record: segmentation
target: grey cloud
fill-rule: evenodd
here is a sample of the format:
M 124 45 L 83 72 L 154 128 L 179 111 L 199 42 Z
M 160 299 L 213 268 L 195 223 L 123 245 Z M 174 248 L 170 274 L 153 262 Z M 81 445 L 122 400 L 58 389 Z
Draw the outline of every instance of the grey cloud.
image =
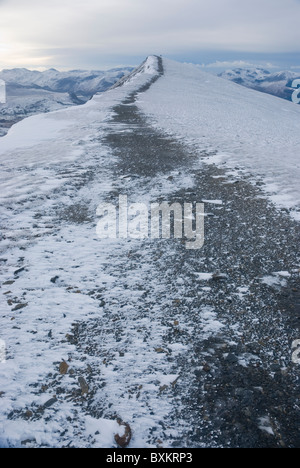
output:
M 39 49 L 45 63 L 51 57 L 58 60 L 70 52 L 70 56 L 77 50 L 79 56 L 83 56 L 85 50 L 89 56 L 116 54 L 127 56 L 136 56 L 154 52 L 165 54 L 203 49 L 263 52 L 297 52 L 300 47 L 300 32 L 298 22 L 300 15 L 300 2 L 296 0 L 254 0 L 250 2 L 242 0 L 153 0 L 55 0 L 50 2 L 42 0 L 0 0 L 0 26 L 3 37 L 2 41 L 11 52 L 11 57 L 23 48 L 28 57 L 38 56 Z M 0 56 L 0 68 L 2 64 Z

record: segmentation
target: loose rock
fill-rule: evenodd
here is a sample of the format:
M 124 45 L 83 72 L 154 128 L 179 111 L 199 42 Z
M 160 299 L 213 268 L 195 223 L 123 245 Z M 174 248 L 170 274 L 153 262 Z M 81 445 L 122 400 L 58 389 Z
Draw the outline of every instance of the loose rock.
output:
M 87 383 L 83 377 L 79 377 L 78 380 L 79 386 L 80 384 L 81 392 L 82 396 L 86 394 L 88 394 L 89 390 L 88 384 Z
M 132 436 L 131 428 L 130 428 L 129 424 L 126 423 L 119 419 L 117 420 L 120 426 L 124 426 L 125 428 L 125 432 L 123 436 L 121 436 L 118 434 L 116 434 L 114 438 L 115 438 L 116 443 L 122 448 L 126 448 L 129 444 L 131 440 Z
M 61 375 L 63 375 L 67 374 L 69 366 L 64 360 L 63 363 L 62 361 L 59 367 L 59 371 Z

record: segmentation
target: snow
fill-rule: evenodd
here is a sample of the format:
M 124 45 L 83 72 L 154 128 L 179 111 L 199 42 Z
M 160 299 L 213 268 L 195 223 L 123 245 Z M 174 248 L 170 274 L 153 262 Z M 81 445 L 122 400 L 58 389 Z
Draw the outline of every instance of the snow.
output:
M 144 70 L 144 73 L 152 75 L 155 75 L 157 71 L 157 61 L 156 57 L 152 56 L 149 56 L 147 59 Z
M 210 307 L 207 307 L 205 311 L 202 312 L 203 330 L 206 334 L 211 335 L 215 335 L 225 326 L 218 320 L 216 319 L 217 315 L 215 311 Z
M 223 204 L 222 200 L 209 200 L 203 199 L 202 201 L 203 203 L 212 204 L 219 205 L 223 205 Z
M 24 118 L 42 113 L 46 113 L 82 104 L 90 99 L 90 97 L 99 92 L 103 92 L 116 83 L 120 77 L 132 70 L 132 68 L 118 68 L 113 70 L 103 71 L 86 71 L 78 70 L 66 72 L 59 72 L 55 70 L 48 70 L 44 72 L 31 71 L 24 69 L 17 69 L 0 71 L 0 136 L 5 135 L 11 125 Z M 3 77 L 6 83 L 6 99 L 1 99 L 1 92 L 4 88 L 1 85 L 1 77 Z M 5 102 L 5 105 L 1 104 L 1 102 Z
M 68 126 L 71 122 L 66 120 L 64 125 L 61 120 L 57 120 L 53 119 L 53 113 L 49 119 L 47 115 L 41 115 L 33 116 L 20 122 L 11 129 L 1 145 L 0 154 L 20 148 L 30 147 L 46 140 L 52 140 L 58 136 L 58 133 Z M 35 131 L 31 132 L 34 126 Z
M 271 287 L 275 287 L 279 286 L 284 287 L 287 283 L 287 279 L 291 277 L 290 273 L 286 271 L 282 271 L 278 272 L 274 272 L 270 275 L 266 275 L 262 278 L 262 282 L 267 285 Z
M 0 77 L 9 85 L 15 85 L 24 87 L 33 91 L 34 88 L 49 90 L 56 92 L 74 92 L 80 95 L 84 95 L 89 97 L 97 92 L 103 91 L 114 84 L 118 78 L 119 78 L 133 69 L 130 67 L 125 67 L 121 68 L 116 68 L 104 71 L 94 70 L 89 71 L 83 70 L 58 71 L 54 69 L 46 70 L 42 72 L 29 70 L 20 68 L 0 71 Z
M 266 432 L 270 435 L 274 435 L 274 431 L 271 424 L 270 418 L 267 416 L 265 417 L 259 418 L 259 429 Z
M 118 281 L 120 263 L 130 250 L 130 242 L 112 241 L 100 242 L 96 235 L 95 222 L 68 223 L 64 221 L 64 213 L 75 205 L 88 205 L 92 218 L 96 218 L 96 209 L 115 182 L 109 175 L 114 164 L 114 159 L 105 145 L 101 142 L 115 105 L 153 77 L 150 73 L 140 73 L 131 83 L 98 96 L 81 107 L 28 118 L 18 124 L 0 141 L 1 225 L 1 255 L 5 256 L 5 262 L 1 266 L 1 324 L 0 329 L 1 347 L 0 380 L 1 402 L 0 446 L 20 447 L 24 441 L 56 447 L 63 443 L 60 436 L 62 426 L 66 428 L 74 442 L 84 436 L 94 447 L 115 447 L 116 422 L 108 418 L 92 418 L 83 412 L 77 416 L 77 428 L 68 422 L 78 411 L 72 402 L 60 399 L 46 410 L 51 420 L 46 427 L 41 420 L 7 420 L 9 412 L 35 410 L 54 398 L 50 387 L 42 393 L 34 390 L 41 387 L 50 371 L 57 371 L 59 363 L 72 357 L 72 367 L 76 375 L 84 374 L 88 361 L 76 355 L 75 348 L 66 338 L 74 323 L 96 318 L 103 321 L 103 335 L 99 344 L 105 349 L 115 351 L 109 356 L 107 365 L 95 361 L 99 369 L 99 378 L 107 382 L 105 397 L 120 409 L 119 413 L 129 422 L 137 410 L 138 402 L 135 398 L 123 408 L 118 403 L 119 396 L 130 389 L 129 368 L 143 387 L 144 396 L 140 404 L 140 429 L 133 443 L 139 446 L 145 444 L 144 435 L 158 421 L 143 408 L 145 397 L 159 419 L 168 413 L 170 408 L 167 396 L 156 401 L 161 382 L 172 383 L 177 377 L 171 373 L 164 356 L 155 352 L 154 347 L 159 347 L 162 333 L 153 317 L 151 325 L 153 337 L 150 351 L 139 334 L 131 336 L 130 318 L 135 316 L 134 308 L 143 292 L 136 286 L 136 293 L 126 291 Z M 89 293 L 95 289 L 108 289 L 106 301 L 110 303 L 111 314 L 120 314 L 120 300 L 124 306 L 122 313 L 128 313 L 128 340 L 136 339 L 135 348 L 120 361 L 119 352 L 103 317 L 103 309 Z M 76 188 L 91 166 L 99 171 L 98 178 L 89 188 Z M 78 386 L 77 380 L 66 374 L 62 383 L 71 394 Z M 138 274 L 134 271 L 126 279 L 129 285 L 136 285 Z M 147 368 L 156 362 L 157 376 L 147 374 Z M 53 225 L 53 213 L 62 217 L 60 224 Z M 153 277 L 151 285 L 158 291 L 160 286 Z M 103 401 L 103 391 L 94 398 Z M 35 217 L 40 211 L 44 213 L 43 218 Z M 114 366 L 121 366 L 118 372 L 113 372 Z M 107 273 L 107 266 L 112 266 L 112 271 Z M 145 328 L 149 321 L 139 324 Z M 21 309 L 14 310 L 16 305 L 22 305 Z M 153 68 L 154 62 L 149 60 L 149 66 Z M 174 353 L 183 351 L 179 347 Z M 127 388 L 122 388 L 125 381 Z
M 238 166 L 253 178 L 264 182 L 264 190 L 271 200 L 280 207 L 291 209 L 295 219 L 300 219 L 300 107 L 290 102 L 246 88 L 220 78 L 207 74 L 194 65 L 177 63 L 170 60 L 163 59 L 165 75 L 153 85 L 148 92 L 140 96 L 139 106 L 142 111 L 152 118 L 152 123 L 159 128 L 182 139 L 200 150 L 211 154 L 210 162 L 232 168 Z
M 195 272 L 195 276 L 196 275 L 198 280 L 201 281 L 208 281 L 212 279 L 213 277 L 213 273 L 203 273 Z
M 95 438 L 94 448 L 106 448 L 110 446 L 115 434 L 119 434 L 121 438 L 124 434 L 124 427 L 120 426 L 116 421 L 112 421 L 102 418 L 97 419 L 87 415 L 86 420 L 86 435 Z
M 156 60 L 150 57 L 139 72 L 122 86 L 95 97 L 83 106 L 29 118 L 17 124 L 0 140 L 1 228 L 1 303 L 0 356 L 5 343 L 5 358 L 0 361 L 1 420 L 0 446 L 22 446 L 22 442 L 35 439 L 34 444 L 60 447 L 62 427 L 67 431 L 67 440 L 75 443 L 84 438 L 88 447 L 115 447 L 114 436 L 120 429 L 115 420 L 102 415 L 100 410 L 103 400 L 117 410 L 122 419 L 132 424 L 135 431 L 131 447 L 146 447 L 149 429 L 157 426 L 172 410 L 168 389 L 181 377 L 166 358 L 186 353 L 189 343 L 173 342 L 165 350 L 162 343 L 170 316 L 162 324 L 161 315 L 171 306 L 163 296 L 168 289 L 167 270 L 158 278 L 147 249 L 141 250 L 139 262 L 130 263 L 131 248 L 138 250 L 139 241 L 111 240 L 100 241 L 96 234 L 96 209 L 110 190 L 131 189 L 145 203 L 156 197 L 193 185 L 193 179 L 174 171 L 170 178 L 158 176 L 152 180 L 151 191 L 145 183 L 144 193 L 135 192 L 135 179 L 129 175 L 114 181 L 111 174 L 116 161 L 103 140 L 110 128 L 113 107 L 150 80 L 156 71 Z M 269 176 L 278 189 L 276 193 L 288 206 L 296 207 L 299 201 L 299 138 L 295 132 L 299 130 L 299 108 L 288 103 L 279 103 L 289 111 L 278 116 L 278 100 L 269 96 L 264 96 L 204 74 L 196 68 L 164 60 L 166 75 L 158 80 L 140 99 L 139 105 L 158 127 L 176 134 L 186 142 L 208 151 L 216 150 L 217 154 L 211 156 L 218 165 L 226 158 L 229 165 L 239 165 L 265 179 Z M 39 391 L 51 375 L 71 396 L 79 384 L 73 375 L 59 375 L 58 368 L 63 360 L 68 361 L 76 377 L 86 375 L 89 365 L 96 369 L 94 399 L 96 417 L 89 416 L 70 399 L 55 395 L 56 401 L 45 409 L 48 418 L 31 420 L 25 418 L 7 419 L 9 413 L 36 411 L 55 398 L 51 386 Z M 83 358 L 66 336 L 75 324 L 83 320 L 91 327 L 89 341 L 105 355 L 105 359 L 85 354 Z M 203 340 L 221 333 L 224 327 L 213 308 L 199 306 L 200 333 Z M 140 295 L 155 293 L 152 309 L 144 311 L 144 317 L 137 313 Z M 262 279 L 267 284 L 283 284 L 290 272 L 280 271 Z M 115 317 L 114 328 L 107 322 L 104 309 L 90 292 L 104 296 L 111 317 Z M 201 271 L 194 274 L 199 283 L 213 279 L 213 274 Z M 87 187 L 81 182 L 91 171 L 96 174 Z M 93 319 L 101 324 L 101 333 L 93 335 Z M 177 327 L 188 335 L 190 328 L 179 320 Z M 114 337 L 119 323 L 122 331 L 122 340 L 118 342 Z M 185 287 L 183 278 L 178 276 L 178 293 Z M 209 200 L 205 202 L 222 207 L 223 200 Z M 176 250 L 169 246 L 167 255 L 175 258 Z M 251 356 L 241 356 L 241 364 L 247 365 Z M 242 285 L 237 294 L 245 295 L 248 290 Z M 198 284 L 202 294 L 211 290 Z M 83 213 L 81 222 L 75 219 L 81 209 Z M 119 277 L 125 263 L 126 277 Z M 174 428 L 169 428 L 165 434 L 174 434 Z M 154 301 L 162 293 L 161 304 Z M 74 223 L 69 221 L 74 209 Z
M 287 278 L 291 277 L 291 274 L 287 271 L 278 271 L 280 272 L 275 272 L 275 274 L 285 278 Z
M 141 295 L 146 293 L 155 296 L 169 289 L 167 279 L 156 275 L 147 249 L 140 251 L 141 260 L 126 270 L 126 277 L 119 274 L 130 261 L 130 249 L 139 249 L 140 241 L 114 239 L 99 240 L 96 233 L 96 209 L 110 191 L 118 188 L 135 190 L 135 177 L 112 178 L 115 159 L 102 141 L 109 130 L 113 107 L 153 77 L 157 62 L 150 57 L 141 70 L 122 86 L 95 97 L 83 106 L 29 118 L 15 125 L 0 142 L 1 189 L 1 255 L 5 260 L 1 266 L 1 316 L 0 333 L 5 355 L 0 364 L 1 420 L 0 447 L 43 446 L 60 447 L 67 443 L 95 447 L 116 447 L 114 435 L 121 430 L 110 414 L 101 415 L 102 404 L 117 410 L 120 417 L 131 425 L 134 433 L 131 447 L 154 446 L 148 443 L 149 428 L 156 427 L 172 410 L 169 392 L 179 377 L 169 359 L 185 354 L 188 346 L 178 341 L 164 348 L 163 339 L 174 319 L 163 325 L 161 320 L 162 308 L 169 309 L 167 300 L 156 303 L 153 297 L 148 303 L 152 305 L 143 318 L 138 310 Z M 74 325 L 83 321 L 91 326 L 95 319 L 99 325 L 101 333 L 88 336 L 105 359 L 80 353 L 67 337 Z M 158 175 L 150 189 L 136 194 L 145 202 L 191 184 L 191 178 L 174 172 L 172 182 Z M 86 415 L 84 400 L 81 409 L 71 397 L 78 388 L 78 377 L 87 375 L 89 366 L 97 370 L 91 383 L 95 416 Z M 203 310 L 202 337 L 217 334 L 222 328 L 214 310 Z M 95 295 L 103 294 L 110 317 L 116 317 L 116 322 L 107 321 L 105 310 L 90 292 L 96 290 Z M 64 396 L 54 394 L 54 387 L 44 385 L 52 379 L 65 390 Z M 69 364 L 72 374 L 60 375 L 59 366 L 63 360 Z M 82 182 L 91 169 L 97 174 L 86 187 Z M 122 340 L 116 342 L 115 331 L 119 325 L 122 331 Z M 32 418 L 26 412 L 37 414 L 45 412 L 45 418 Z M 82 221 L 75 220 L 79 208 L 84 211 Z M 165 432 L 176 437 L 176 431 L 171 428 Z M 185 324 L 180 322 L 177 329 L 185 330 Z M 61 432 L 66 432 L 66 438 L 62 439 Z M 19 415 L 9 419 L 8 414 Z M 69 222 L 73 212 L 74 222 Z

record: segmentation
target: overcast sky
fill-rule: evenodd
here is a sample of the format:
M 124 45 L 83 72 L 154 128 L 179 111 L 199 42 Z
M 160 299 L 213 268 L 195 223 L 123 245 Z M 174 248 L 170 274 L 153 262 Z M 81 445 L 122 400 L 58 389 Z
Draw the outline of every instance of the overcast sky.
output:
M 13 67 L 44 68 L 54 67 L 60 69 L 80 68 L 97 69 L 120 65 L 136 65 L 149 54 L 159 54 L 183 61 L 192 61 L 199 63 L 227 62 L 243 60 L 250 63 L 261 60 L 268 62 L 286 57 L 289 65 L 300 66 L 300 0 L 50 0 L 0 0 L 0 69 Z

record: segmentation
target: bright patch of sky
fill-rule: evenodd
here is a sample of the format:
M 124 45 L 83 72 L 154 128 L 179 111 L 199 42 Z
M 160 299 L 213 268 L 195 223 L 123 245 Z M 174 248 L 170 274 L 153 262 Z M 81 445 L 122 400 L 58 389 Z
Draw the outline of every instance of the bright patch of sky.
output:
M 38 69 L 54 67 L 60 69 L 80 68 L 99 69 L 121 65 L 137 65 L 149 54 L 160 54 L 177 60 L 210 65 L 214 63 L 242 61 L 285 68 L 299 65 L 300 49 L 300 32 L 299 28 L 300 0 L 253 0 L 249 2 L 237 0 L 204 0 L 102 0 L 54 0 L 50 2 L 43 0 L 0 0 L 0 68 L 24 67 Z

